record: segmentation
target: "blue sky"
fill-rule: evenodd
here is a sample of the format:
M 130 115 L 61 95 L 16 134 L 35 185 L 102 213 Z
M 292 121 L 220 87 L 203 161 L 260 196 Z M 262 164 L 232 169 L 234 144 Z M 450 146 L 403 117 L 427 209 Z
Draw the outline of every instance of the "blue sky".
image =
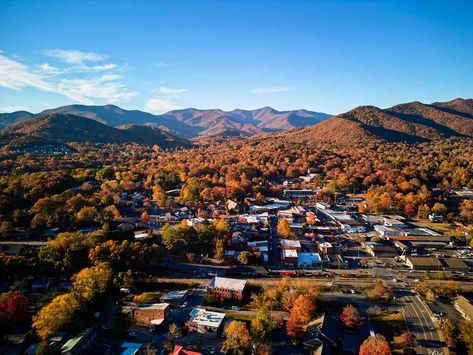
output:
M 280 110 L 302 108 L 331 113 L 340 113 L 359 105 L 370 104 L 382 107 L 417 100 L 428 103 L 462 97 L 473 97 L 473 38 L 473 1 L 258 1 L 254 0 L 242 1 L 50 1 L 0 0 L 0 112 L 22 109 L 38 112 L 44 109 L 73 103 L 96 104 L 113 103 L 125 108 L 133 108 L 159 113 L 172 109 L 185 107 L 234 109 L 239 108 L 252 109 L 268 105 Z

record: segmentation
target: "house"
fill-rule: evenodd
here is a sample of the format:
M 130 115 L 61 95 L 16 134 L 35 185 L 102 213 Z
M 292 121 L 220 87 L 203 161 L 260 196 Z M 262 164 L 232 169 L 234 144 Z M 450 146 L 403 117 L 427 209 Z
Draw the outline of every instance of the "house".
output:
M 362 244 L 364 244 L 366 251 L 370 254 L 375 257 L 394 257 L 398 255 L 396 248 L 392 245 L 379 243 L 377 242 L 365 242 Z
M 308 269 L 312 269 L 321 268 L 322 266 L 322 261 L 320 255 L 317 253 L 298 253 L 298 266 L 299 268 Z
M 218 334 L 220 333 L 225 315 L 224 313 L 209 311 L 205 309 L 201 308 L 193 308 L 190 314 L 190 319 L 186 323 L 188 330 L 192 332 L 203 333 L 213 333 Z
M 428 217 L 429 220 L 435 223 L 443 223 L 444 219 L 444 216 L 439 214 L 434 213 L 430 213 Z
M 87 354 L 88 350 L 95 344 L 97 338 L 95 330 L 91 328 L 88 328 L 73 338 L 68 340 L 61 348 L 61 354 L 72 355 Z
M 141 343 L 137 343 L 125 342 L 121 344 L 120 349 L 121 352 L 119 353 L 122 355 L 133 355 L 140 354 L 141 351 L 143 347 L 143 344 Z
M 237 212 L 239 211 L 239 207 L 238 203 L 232 200 L 227 200 L 226 205 L 228 211 L 231 212 Z
M 402 232 L 398 229 L 394 227 L 390 226 L 380 225 L 375 225 L 374 228 L 375 231 L 380 235 L 384 237 L 402 235 Z
M 224 299 L 234 299 L 242 301 L 245 296 L 247 281 L 245 280 L 236 279 L 220 277 L 214 277 L 207 288 L 209 294 L 217 298 Z
M 188 295 L 188 290 L 175 290 L 177 291 L 172 291 L 165 294 L 160 297 L 160 301 L 164 303 L 167 303 L 175 305 L 182 305 L 185 301 Z
M 284 264 L 288 265 L 297 266 L 298 264 L 298 254 L 297 250 L 289 249 L 283 249 L 282 252 L 282 260 Z
M 301 250 L 301 245 L 300 241 L 297 240 L 283 239 L 280 242 L 281 246 L 283 250 L 294 250 L 298 252 L 302 251 Z
M 284 190 L 284 196 L 291 198 L 307 198 L 311 197 L 315 195 L 315 193 L 313 190 L 303 189 L 286 189 L 288 190 Z
M 455 309 L 462 315 L 462 317 L 469 321 L 473 320 L 473 306 L 468 299 L 467 299 L 463 296 L 460 295 L 455 299 L 454 304 Z
M 320 251 L 322 254 L 327 255 L 333 255 L 334 253 L 334 249 L 333 245 L 329 242 L 323 242 L 318 245 L 319 252 Z
M 173 351 L 169 354 L 172 355 L 202 355 L 202 353 L 193 351 L 186 349 L 182 346 L 178 345 L 175 345 Z
M 168 303 L 158 303 L 156 304 L 146 304 L 134 307 L 132 311 L 134 320 L 137 324 L 149 326 L 147 325 L 159 326 L 166 318 L 169 312 L 170 306 Z

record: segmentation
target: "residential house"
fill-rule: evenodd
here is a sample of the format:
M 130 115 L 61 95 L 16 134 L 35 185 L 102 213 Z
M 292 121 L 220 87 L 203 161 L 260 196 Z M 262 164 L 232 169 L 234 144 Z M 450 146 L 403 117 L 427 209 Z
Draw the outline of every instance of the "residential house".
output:
M 68 355 L 74 355 L 87 354 L 89 349 L 95 344 L 97 337 L 95 330 L 91 328 L 88 328 L 73 338 L 68 340 L 61 348 L 61 354 Z

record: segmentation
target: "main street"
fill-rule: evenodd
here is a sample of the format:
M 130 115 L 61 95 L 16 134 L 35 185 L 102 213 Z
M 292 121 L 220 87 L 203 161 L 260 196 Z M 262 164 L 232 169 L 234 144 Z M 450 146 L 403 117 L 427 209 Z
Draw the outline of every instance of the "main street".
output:
M 449 353 L 445 343 L 442 339 L 440 331 L 436 326 L 427 307 L 417 294 L 409 290 L 408 290 L 398 292 L 398 298 L 401 309 L 405 316 L 408 330 L 416 336 L 417 342 L 415 350 L 416 350 L 417 354 L 425 354 L 430 355 L 434 354 L 439 355 L 445 355 Z

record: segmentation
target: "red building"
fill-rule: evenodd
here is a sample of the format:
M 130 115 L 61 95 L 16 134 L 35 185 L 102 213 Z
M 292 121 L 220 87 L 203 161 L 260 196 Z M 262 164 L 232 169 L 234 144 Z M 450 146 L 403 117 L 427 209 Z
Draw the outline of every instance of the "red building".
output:
M 240 301 L 244 299 L 246 289 L 247 281 L 243 280 L 227 278 L 220 277 L 216 277 L 209 283 L 208 290 L 209 294 L 217 298 L 225 299 L 232 298 Z

